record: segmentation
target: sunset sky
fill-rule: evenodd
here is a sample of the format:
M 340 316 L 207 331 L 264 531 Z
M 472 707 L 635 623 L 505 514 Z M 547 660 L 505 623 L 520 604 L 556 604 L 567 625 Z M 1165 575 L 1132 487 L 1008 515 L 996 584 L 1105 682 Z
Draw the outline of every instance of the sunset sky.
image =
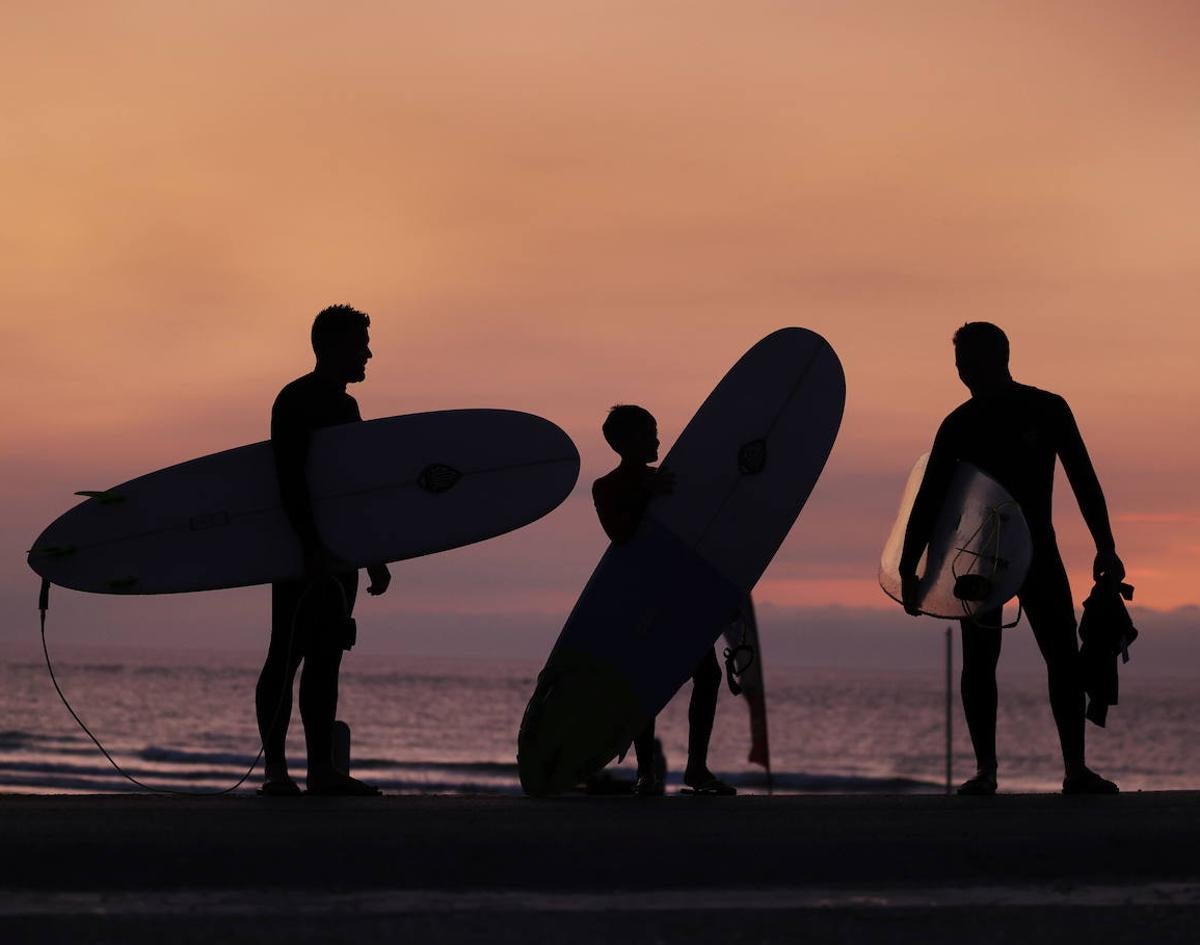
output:
M 23 553 L 78 489 L 102 488 L 185 458 L 265 438 L 270 403 L 282 384 L 309 369 L 308 324 L 321 306 L 346 301 L 371 313 L 375 358 L 355 394 L 366 418 L 453 407 L 508 407 L 542 414 L 566 429 L 582 452 L 581 487 L 560 509 L 531 528 L 480 546 L 395 566 L 392 593 L 361 608 L 375 644 L 398 650 L 545 653 L 604 546 L 585 486 L 613 462 L 598 428 L 611 403 L 638 402 L 653 410 L 668 446 L 721 375 L 758 338 L 783 325 L 806 325 L 829 338 L 847 369 L 848 398 L 842 433 L 821 483 L 755 595 L 778 648 L 824 621 L 905 622 L 876 586 L 876 566 L 907 471 L 947 412 L 967 396 L 954 374 L 950 335 L 964 320 L 994 320 L 1010 333 L 1017 379 L 1063 393 L 1073 406 L 1110 502 L 1118 545 L 1147 616 L 1182 639 L 1200 620 L 1200 362 L 1199 11 L 1193 2 L 707 2 L 339 3 L 237 3 L 38 4 L 7 11 L 0 46 L 0 400 L 3 404 L 0 641 L 34 640 L 36 582 Z M 254 589 L 154 600 L 55 595 L 60 640 L 257 647 L 265 641 L 266 592 Z M 1078 600 L 1085 595 L 1092 550 L 1065 482 L 1059 484 L 1058 529 Z

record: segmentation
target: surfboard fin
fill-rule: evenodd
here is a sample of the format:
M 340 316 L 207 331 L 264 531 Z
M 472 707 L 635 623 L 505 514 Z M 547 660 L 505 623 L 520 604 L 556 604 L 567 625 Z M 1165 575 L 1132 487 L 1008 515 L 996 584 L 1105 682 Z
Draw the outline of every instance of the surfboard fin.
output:
M 968 573 L 958 576 L 955 581 L 953 591 L 954 595 L 960 600 L 967 602 L 976 602 L 986 600 L 992 591 L 993 584 L 985 575 Z
M 56 558 L 60 558 L 74 553 L 77 550 L 75 545 L 67 545 L 63 546 L 53 546 L 37 547 L 30 549 L 27 553 L 31 555 L 45 555 Z
M 417 479 L 418 485 L 423 489 L 434 494 L 439 494 L 448 491 L 462 478 L 462 473 L 454 468 L 444 464 L 435 463 L 423 468 Z
M 738 454 L 738 469 L 744 475 L 752 475 L 760 473 L 765 467 L 767 456 L 767 444 L 765 439 L 760 439 L 749 442 L 740 447 Z
M 74 493 L 75 495 L 98 500 L 101 504 L 106 505 L 118 504 L 125 501 L 125 496 L 110 490 L 82 490 Z

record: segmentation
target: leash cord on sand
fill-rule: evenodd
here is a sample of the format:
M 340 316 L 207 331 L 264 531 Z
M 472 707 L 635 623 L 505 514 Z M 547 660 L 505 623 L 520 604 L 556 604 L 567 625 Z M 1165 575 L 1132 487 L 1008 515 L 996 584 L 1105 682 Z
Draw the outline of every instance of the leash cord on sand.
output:
M 147 784 L 125 771 L 83 721 L 73 708 L 64 693 L 56 677 L 46 641 L 46 614 L 48 609 L 50 580 L 43 578 L 39 594 L 40 634 L 46 665 L 53 685 L 62 703 L 78 725 L 117 772 L 128 781 L 141 789 L 152 793 L 176 796 L 224 796 L 238 789 L 254 772 L 265 751 L 265 744 L 261 740 L 258 754 L 246 771 L 233 785 L 225 789 L 208 791 L 189 791 L 157 787 Z M 274 731 L 289 688 L 286 678 L 286 670 L 291 664 L 296 628 L 302 602 L 309 592 L 310 585 L 303 591 L 294 611 L 289 631 L 287 659 L 285 665 L 285 683 L 276 706 L 268 732 Z

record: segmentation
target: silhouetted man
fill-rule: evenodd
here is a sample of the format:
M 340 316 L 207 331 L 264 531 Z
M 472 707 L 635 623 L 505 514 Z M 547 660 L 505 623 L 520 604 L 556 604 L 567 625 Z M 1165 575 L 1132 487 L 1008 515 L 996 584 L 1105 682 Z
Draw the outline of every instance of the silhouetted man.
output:
M 1052 491 L 1056 458 L 1061 461 L 1097 550 L 1093 576 L 1123 579 L 1125 568 L 1117 555 L 1104 496 L 1070 409 L 1063 397 L 1013 381 L 1009 371 L 1009 341 L 1001 329 L 987 322 L 974 322 L 963 325 L 953 336 L 958 374 L 972 396 L 944 420 L 934 441 L 924 478 L 913 507 L 900 564 L 905 610 L 916 615 L 917 567 L 959 460 L 973 464 L 1003 485 L 1020 505 L 1032 533 L 1033 555 L 1029 572 L 1018 596 L 1047 666 L 1050 701 L 1065 764 L 1064 794 L 1117 794 L 1118 787 L 1086 768 L 1084 751 L 1085 701 L 1071 591 L 1057 545 L 1051 519 Z M 998 786 L 995 741 L 997 702 L 996 667 L 1000 651 L 1002 615 L 998 609 L 961 622 L 963 661 L 961 681 L 962 701 L 977 762 L 977 774 L 959 787 L 959 794 L 992 795 Z
M 623 544 L 633 537 L 649 502 L 655 496 L 672 492 L 674 479 L 671 474 L 648 465 L 658 459 L 659 442 L 655 418 L 644 407 L 620 405 L 612 408 L 602 428 L 605 439 L 620 457 L 620 463 L 614 470 L 594 482 L 592 492 L 599 520 L 608 537 L 616 544 Z M 717 779 L 707 767 L 707 757 L 722 675 L 714 652 L 710 649 L 695 668 L 689 711 L 689 753 L 683 780 L 696 794 L 717 795 L 736 795 L 736 789 Z M 656 762 L 655 723 L 653 718 L 633 742 L 638 768 L 634 792 L 645 797 L 663 795 L 664 787 Z
M 354 643 L 352 615 L 359 574 L 327 550 L 315 523 L 306 472 L 309 447 L 314 430 L 362 420 L 356 401 L 346 391 L 346 384 L 364 381 L 366 363 L 372 356 L 369 346 L 369 316 L 347 305 L 335 305 L 322 310 L 312 323 L 311 338 L 317 361 L 314 370 L 283 387 L 272 408 L 271 439 L 283 507 L 300 541 L 304 557 L 305 579 L 272 584 L 272 623 L 269 649 L 256 689 L 257 720 L 264 746 L 265 780 L 260 793 L 271 795 L 297 795 L 301 790 L 289 776 L 284 744 L 291 716 L 293 680 L 301 663 L 300 708 L 307 743 L 307 793 L 330 795 L 374 795 L 379 790 L 334 769 L 333 733 L 338 697 L 338 679 L 342 653 Z M 391 580 L 386 565 L 369 566 L 369 594 L 384 594 Z

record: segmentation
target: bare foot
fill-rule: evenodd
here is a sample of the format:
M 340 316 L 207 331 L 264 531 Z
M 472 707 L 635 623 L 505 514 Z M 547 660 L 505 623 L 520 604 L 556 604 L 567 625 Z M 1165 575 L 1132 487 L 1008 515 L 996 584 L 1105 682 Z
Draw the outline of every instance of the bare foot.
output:
M 332 772 L 318 777 L 308 777 L 307 782 L 307 794 L 317 796 L 377 796 L 382 793 L 379 789 L 369 784 L 339 772 Z
M 256 792 L 262 796 L 280 797 L 293 796 L 298 796 L 302 793 L 298 784 L 286 775 L 282 778 L 267 778 Z

